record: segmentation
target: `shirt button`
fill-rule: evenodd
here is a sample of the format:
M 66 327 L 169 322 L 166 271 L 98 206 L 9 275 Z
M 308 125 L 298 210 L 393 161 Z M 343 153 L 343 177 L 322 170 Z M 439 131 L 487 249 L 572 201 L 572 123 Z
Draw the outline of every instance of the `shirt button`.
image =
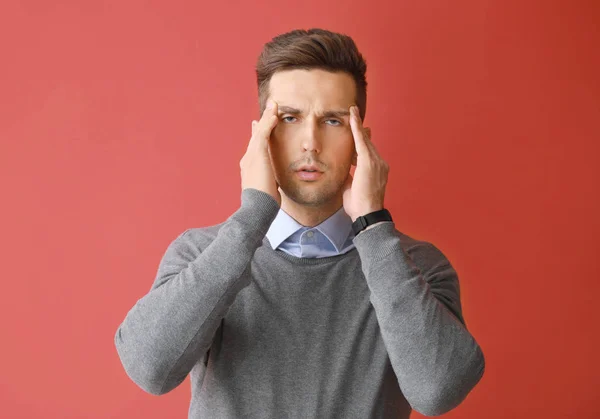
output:
M 307 235 L 309 238 L 313 237 L 314 234 L 313 231 L 309 231 L 308 230 Z

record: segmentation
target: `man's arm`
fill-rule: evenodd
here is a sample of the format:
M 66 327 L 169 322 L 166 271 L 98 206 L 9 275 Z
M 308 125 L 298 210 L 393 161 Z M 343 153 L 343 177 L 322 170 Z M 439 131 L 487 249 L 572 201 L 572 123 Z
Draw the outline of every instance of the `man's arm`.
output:
M 399 233 L 392 222 L 383 222 L 361 232 L 353 239 L 361 260 L 362 269 L 371 293 L 371 302 L 375 310 L 384 343 L 401 389 L 411 406 L 420 413 L 429 416 L 441 415 L 458 406 L 482 377 L 485 367 L 485 360 L 481 348 L 467 329 L 462 315 L 458 277 L 448 260 L 435 246 L 429 243 L 419 243 L 406 251 L 401 246 Z
M 249 270 L 251 260 L 279 209 L 279 205 L 271 195 L 255 189 L 245 189 L 242 193 L 242 205 L 221 227 L 217 236 L 209 246 L 201 252 L 188 236 L 189 230 L 179 235 L 168 247 L 160 263 L 156 278 L 149 293 L 142 297 L 127 314 L 115 335 L 114 340 L 119 357 L 128 376 L 143 390 L 156 395 L 167 393 L 179 385 L 186 377 L 193 366 L 208 350 L 218 326 L 239 292 L 251 282 Z

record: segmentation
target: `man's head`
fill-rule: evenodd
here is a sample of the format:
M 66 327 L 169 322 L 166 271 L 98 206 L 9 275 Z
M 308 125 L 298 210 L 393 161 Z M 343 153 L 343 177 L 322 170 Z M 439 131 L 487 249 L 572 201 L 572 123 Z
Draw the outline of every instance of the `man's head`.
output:
M 356 164 L 355 148 L 348 112 L 351 105 L 358 105 L 363 120 L 366 112 L 366 64 L 351 37 L 320 29 L 296 30 L 278 36 L 265 46 L 259 58 L 256 69 L 259 95 L 259 106 L 261 115 L 269 98 L 278 103 L 279 122 L 271 134 L 270 153 L 276 179 L 283 193 L 295 203 L 303 206 L 325 208 L 332 205 L 340 207 L 342 198 L 342 188 L 347 178 L 352 164 Z M 314 165 L 322 174 L 315 180 L 305 180 L 296 172 L 304 165 Z

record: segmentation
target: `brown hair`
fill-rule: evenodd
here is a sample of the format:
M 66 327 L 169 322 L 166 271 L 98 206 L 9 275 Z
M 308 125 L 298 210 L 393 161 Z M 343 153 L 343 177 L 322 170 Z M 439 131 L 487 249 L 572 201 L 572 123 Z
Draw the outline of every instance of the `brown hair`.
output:
M 365 75 L 366 71 L 366 62 L 358 50 L 352 38 L 346 35 L 317 28 L 306 30 L 294 30 L 277 36 L 265 45 L 257 61 L 256 68 L 259 107 L 261 116 L 266 106 L 266 101 L 269 96 L 269 83 L 272 75 L 281 70 L 302 69 L 320 69 L 331 72 L 345 72 L 353 77 L 356 87 L 356 103 L 359 107 L 360 115 L 363 121 L 366 113 L 366 96 L 367 84 Z

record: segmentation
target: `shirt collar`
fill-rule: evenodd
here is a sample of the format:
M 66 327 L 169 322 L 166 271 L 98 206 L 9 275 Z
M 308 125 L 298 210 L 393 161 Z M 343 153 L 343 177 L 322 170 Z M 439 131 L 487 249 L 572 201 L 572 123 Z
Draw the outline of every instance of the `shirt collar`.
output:
M 345 212 L 342 205 L 339 210 L 314 228 L 318 230 L 329 239 L 329 240 L 335 247 L 338 252 L 342 249 L 352 230 L 352 220 Z M 302 225 L 295 220 L 288 214 L 280 208 L 266 235 L 273 249 L 277 249 L 283 242 L 300 229 L 310 229 Z

